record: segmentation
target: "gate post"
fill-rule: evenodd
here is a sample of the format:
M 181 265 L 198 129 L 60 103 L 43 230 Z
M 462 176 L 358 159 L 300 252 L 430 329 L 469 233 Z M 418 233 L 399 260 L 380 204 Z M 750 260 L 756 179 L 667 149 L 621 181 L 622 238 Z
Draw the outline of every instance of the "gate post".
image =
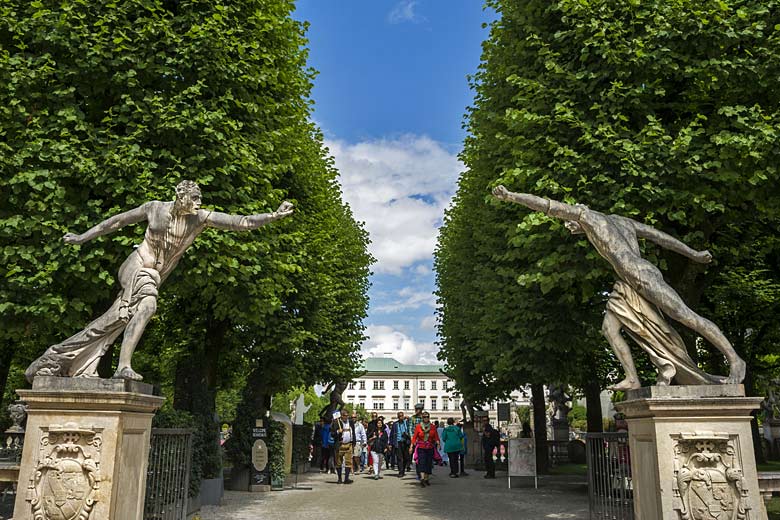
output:
M 31 520 L 35 518 L 58 518 L 65 513 L 87 520 L 142 520 L 152 417 L 164 401 L 163 397 L 155 396 L 151 385 L 126 380 L 53 377 L 37 376 L 31 390 L 16 390 L 28 406 L 28 417 L 14 515 L 15 520 Z
M 691 517 L 693 511 L 710 511 L 713 517 L 723 514 L 723 518 L 765 518 L 761 512 L 763 504 L 759 492 L 750 423 L 752 411 L 758 408 L 761 398 L 745 397 L 743 385 L 688 385 L 684 386 L 652 386 L 626 392 L 626 401 L 615 403 L 616 409 L 625 414 L 628 425 L 634 489 L 634 508 L 637 519 L 674 520 Z

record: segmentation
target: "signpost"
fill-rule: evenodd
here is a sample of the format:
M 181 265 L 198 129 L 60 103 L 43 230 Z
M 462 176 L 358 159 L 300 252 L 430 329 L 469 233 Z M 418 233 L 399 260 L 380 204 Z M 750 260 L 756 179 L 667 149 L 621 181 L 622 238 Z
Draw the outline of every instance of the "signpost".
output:
M 255 491 L 266 491 L 270 489 L 270 469 L 268 465 L 269 457 L 267 443 L 268 433 L 263 420 L 256 420 L 256 426 L 252 430 L 252 437 L 254 440 L 251 456 L 252 461 L 250 485 L 250 490 Z

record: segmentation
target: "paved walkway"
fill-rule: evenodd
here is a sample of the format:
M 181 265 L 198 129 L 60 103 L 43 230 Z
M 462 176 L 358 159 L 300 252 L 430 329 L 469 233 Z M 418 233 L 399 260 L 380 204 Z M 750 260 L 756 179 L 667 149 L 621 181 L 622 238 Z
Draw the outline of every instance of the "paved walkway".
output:
M 364 474 L 358 474 L 352 485 L 336 485 L 336 476 L 310 473 L 298 485 L 309 489 L 295 489 L 266 493 L 227 492 L 222 507 L 204 507 L 201 513 L 201 520 L 312 520 L 347 519 L 396 520 L 400 518 L 459 520 L 482 518 L 497 520 L 588 519 L 588 502 L 586 488 L 581 482 L 583 478 L 559 477 L 541 477 L 539 489 L 533 489 L 533 482 L 512 478 L 513 489 L 508 489 L 506 477 L 499 472 L 495 480 L 483 479 L 481 473 L 472 471 L 468 477 L 449 479 L 446 468 L 437 468 L 430 487 L 422 489 L 413 475 L 398 480 L 395 471 L 389 470 L 380 481 L 375 481 Z

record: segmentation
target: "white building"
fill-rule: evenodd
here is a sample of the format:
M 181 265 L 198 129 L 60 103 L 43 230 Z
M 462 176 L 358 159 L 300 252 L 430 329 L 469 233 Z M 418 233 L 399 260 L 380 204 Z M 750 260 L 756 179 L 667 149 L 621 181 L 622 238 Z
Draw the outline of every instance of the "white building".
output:
M 357 406 L 362 405 L 370 412 L 375 411 L 390 420 L 397 415 L 397 411 L 402 410 L 408 415 L 413 414 L 415 403 L 422 403 L 431 416 L 431 420 L 446 421 L 450 416 L 459 421 L 462 417 L 460 396 L 454 389 L 454 382 L 439 371 L 444 365 L 409 365 L 403 364 L 392 358 L 367 358 L 363 365 L 364 374 L 351 383 L 343 395 L 344 402 Z M 512 408 L 519 405 L 530 405 L 530 400 L 518 391 L 512 393 Z M 497 402 L 488 404 L 490 421 L 494 424 L 497 420 Z

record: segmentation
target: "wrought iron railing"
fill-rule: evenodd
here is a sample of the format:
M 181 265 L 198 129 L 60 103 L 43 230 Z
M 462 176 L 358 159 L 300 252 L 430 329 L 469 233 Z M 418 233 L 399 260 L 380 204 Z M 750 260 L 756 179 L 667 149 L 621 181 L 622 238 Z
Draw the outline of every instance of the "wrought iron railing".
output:
M 144 511 L 144 520 L 186 520 L 189 489 L 189 481 L 192 456 L 192 443 L 193 431 L 188 429 L 152 429 Z
M 586 437 L 590 515 L 591 520 L 634 520 L 633 501 L 633 488 L 631 474 L 631 461 L 627 433 L 588 433 Z

